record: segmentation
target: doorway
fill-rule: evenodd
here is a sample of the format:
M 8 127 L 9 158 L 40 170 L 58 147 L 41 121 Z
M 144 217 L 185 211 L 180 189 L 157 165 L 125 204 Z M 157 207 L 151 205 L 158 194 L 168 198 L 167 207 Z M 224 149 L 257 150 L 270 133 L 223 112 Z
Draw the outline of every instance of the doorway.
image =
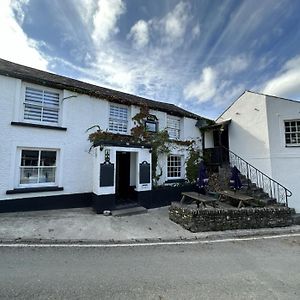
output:
M 121 204 L 127 204 L 134 201 L 133 189 L 130 185 L 130 156 L 131 158 L 130 152 L 118 152 L 120 151 L 116 152 L 116 204 L 120 205 Z

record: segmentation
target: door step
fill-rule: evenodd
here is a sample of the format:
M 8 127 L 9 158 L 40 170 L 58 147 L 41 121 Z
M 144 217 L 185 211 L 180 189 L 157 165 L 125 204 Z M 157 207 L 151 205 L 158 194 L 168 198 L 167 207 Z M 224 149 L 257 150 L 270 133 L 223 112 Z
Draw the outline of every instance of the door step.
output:
M 112 216 L 120 217 L 123 216 L 129 216 L 139 214 L 147 213 L 149 211 L 144 207 L 140 206 L 136 206 L 136 207 L 127 208 L 114 210 L 111 212 Z

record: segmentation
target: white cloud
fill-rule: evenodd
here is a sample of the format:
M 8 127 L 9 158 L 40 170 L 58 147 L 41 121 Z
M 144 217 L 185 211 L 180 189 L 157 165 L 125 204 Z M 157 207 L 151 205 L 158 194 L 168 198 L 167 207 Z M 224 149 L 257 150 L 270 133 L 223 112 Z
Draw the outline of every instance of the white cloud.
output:
M 227 74 L 232 75 L 236 73 L 242 72 L 242 71 L 246 70 L 250 63 L 250 57 L 249 57 L 245 55 L 240 55 L 233 57 L 229 57 L 223 62 L 218 65 L 218 69 L 223 73 Z
M 236 84 L 234 78 L 235 75 L 247 69 L 251 61 L 250 57 L 241 54 L 237 56 L 228 58 L 224 61 L 213 66 L 209 66 L 203 69 L 199 79 L 194 80 L 187 84 L 184 89 L 184 98 L 190 101 L 195 100 L 199 103 L 211 102 L 216 107 L 224 105 L 230 102 L 245 90 L 245 87 L 243 83 Z
M 48 62 L 41 54 L 38 49 L 38 43 L 33 40 L 28 38 L 16 20 L 14 16 L 12 2 L 9 0 L 1 0 L 0 5 L 0 40 L 2 41 L 0 49 L 0 57 L 7 60 L 26 65 L 40 69 L 47 69 Z M 18 13 L 22 16 L 21 12 Z
M 273 78 L 267 81 L 263 89 L 263 93 L 275 95 L 285 97 L 300 97 L 300 55 L 287 61 L 282 68 L 278 74 Z
M 205 68 L 204 68 L 200 77 L 199 80 L 195 80 L 191 82 L 185 87 L 184 91 L 184 95 L 186 99 L 196 98 L 200 104 L 201 103 L 206 102 L 216 95 L 217 87 L 216 85 L 217 75 L 216 71 L 211 67 L 207 67 Z
M 156 48 L 160 48 L 161 53 L 169 54 L 174 51 L 177 47 L 181 45 L 185 38 L 186 33 L 189 28 L 191 31 L 191 35 L 189 35 L 189 42 L 200 35 L 200 28 L 199 24 L 192 24 L 193 19 L 191 15 L 191 5 L 187 2 L 181 1 L 170 11 L 160 18 L 153 18 L 147 21 L 141 20 L 134 24 L 129 33 L 128 38 L 132 38 L 134 47 L 139 49 L 144 47 L 150 43 L 150 34 L 155 37 Z
M 200 26 L 201 25 L 197 24 L 193 27 L 192 32 L 192 36 L 195 38 L 199 36 L 200 34 Z
M 93 17 L 93 21 L 94 29 L 92 35 L 93 40 L 97 45 L 101 45 L 102 42 L 107 40 L 112 34 L 116 34 L 118 31 L 117 22 L 119 18 L 125 11 L 125 5 L 122 0 L 98 0 L 97 10 Z
M 183 38 L 188 24 L 189 18 L 189 8 L 190 8 L 187 2 L 179 2 L 171 12 L 170 12 L 161 20 L 164 26 L 164 30 L 166 35 L 167 40 L 175 41 Z
M 77 9 L 78 12 L 81 17 L 82 21 L 86 24 L 91 20 L 94 13 L 97 8 L 98 3 L 93 0 L 83 0 L 79 1 L 73 0 L 74 2 L 74 8 Z
M 11 6 L 14 11 L 16 14 L 18 21 L 22 24 L 24 20 L 25 14 L 24 10 L 24 6 L 28 5 L 29 1 L 30 0 L 11 0 Z
M 138 22 L 133 25 L 128 36 L 128 37 L 133 39 L 133 42 L 136 48 L 142 48 L 146 46 L 148 44 L 149 40 L 149 32 L 148 23 L 143 20 L 139 20 Z

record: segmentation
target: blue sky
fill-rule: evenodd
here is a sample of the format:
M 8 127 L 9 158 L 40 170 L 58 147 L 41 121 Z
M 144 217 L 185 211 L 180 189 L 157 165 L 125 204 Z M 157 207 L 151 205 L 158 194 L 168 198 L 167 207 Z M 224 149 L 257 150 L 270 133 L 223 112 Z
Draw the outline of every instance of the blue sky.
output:
M 0 57 L 12 61 L 103 86 L 161 101 L 170 102 L 206 117 L 215 118 L 246 89 L 294 99 L 300 100 L 300 0 L 196 0 L 192 1 L 162 0 L 0 0 L 0 36 L 1 40 Z

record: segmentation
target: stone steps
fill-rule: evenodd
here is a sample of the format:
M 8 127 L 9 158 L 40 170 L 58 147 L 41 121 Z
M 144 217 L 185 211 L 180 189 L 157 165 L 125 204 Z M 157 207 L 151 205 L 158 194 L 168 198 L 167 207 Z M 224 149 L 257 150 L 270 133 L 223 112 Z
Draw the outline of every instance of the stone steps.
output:
M 119 209 L 118 209 L 111 211 L 111 215 L 116 217 L 129 216 L 134 215 L 147 213 L 149 211 L 144 207 L 140 206 L 136 206 L 134 207 Z
M 242 185 L 240 192 L 244 194 L 252 197 L 257 200 L 257 204 L 260 206 L 276 204 L 276 199 L 270 197 L 270 195 L 261 188 L 259 187 L 249 179 L 247 179 L 245 175 L 240 174 L 240 177 Z M 219 175 L 219 181 L 223 181 L 218 184 L 221 188 L 222 187 L 227 184 L 228 188 L 226 189 L 230 189 L 229 184 L 229 179 L 231 175 L 230 167 L 226 166 L 221 169 L 221 173 Z

